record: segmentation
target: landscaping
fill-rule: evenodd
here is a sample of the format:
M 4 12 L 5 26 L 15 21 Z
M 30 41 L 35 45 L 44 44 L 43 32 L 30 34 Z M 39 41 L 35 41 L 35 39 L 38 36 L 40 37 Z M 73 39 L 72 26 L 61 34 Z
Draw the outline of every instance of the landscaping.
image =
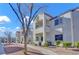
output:
M 48 47 L 49 46 L 47 41 L 43 46 L 44 47 Z
M 72 43 L 73 45 L 73 47 L 78 48 L 79 48 L 79 42 L 73 42 L 75 43 L 63 41 L 58 40 L 57 42 L 56 40 L 56 47 L 61 47 L 68 48 L 72 47 Z
M 79 48 L 79 42 L 75 42 L 75 44 L 74 44 L 76 48 Z
M 63 47 L 67 48 L 72 47 L 72 43 L 70 42 L 63 42 Z

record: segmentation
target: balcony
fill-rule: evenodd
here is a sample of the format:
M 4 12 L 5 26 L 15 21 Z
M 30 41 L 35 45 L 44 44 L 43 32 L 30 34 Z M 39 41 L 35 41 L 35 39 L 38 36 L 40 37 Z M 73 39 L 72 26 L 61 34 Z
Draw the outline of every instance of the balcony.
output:
M 43 33 L 43 27 L 40 27 L 35 29 L 36 34 L 41 33 Z
M 43 21 L 37 21 L 36 24 L 36 29 L 42 27 L 43 25 Z
M 36 34 L 41 33 L 43 33 L 43 27 L 42 26 L 40 27 L 35 29 Z M 45 31 L 47 32 L 51 31 L 51 28 L 47 26 L 45 26 Z

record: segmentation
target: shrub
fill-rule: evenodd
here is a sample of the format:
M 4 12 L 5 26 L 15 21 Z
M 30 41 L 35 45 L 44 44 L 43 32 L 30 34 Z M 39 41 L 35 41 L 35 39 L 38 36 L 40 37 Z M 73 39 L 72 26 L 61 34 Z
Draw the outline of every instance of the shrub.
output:
M 44 47 L 48 47 L 48 42 L 47 42 L 42 46 Z
M 38 46 L 37 45 L 37 44 L 33 42 L 32 41 L 32 45 Z
M 70 42 L 63 42 L 63 46 L 66 48 L 71 47 L 72 43 Z
M 59 40 L 56 41 L 56 46 L 59 46 L 61 43 L 61 41 Z
M 76 42 L 75 45 L 75 47 L 79 48 L 79 42 Z

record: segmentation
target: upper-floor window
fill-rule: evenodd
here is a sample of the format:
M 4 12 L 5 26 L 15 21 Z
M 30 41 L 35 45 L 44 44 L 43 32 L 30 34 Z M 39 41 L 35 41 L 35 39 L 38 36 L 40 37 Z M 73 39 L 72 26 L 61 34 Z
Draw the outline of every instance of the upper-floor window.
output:
M 43 26 L 43 22 L 41 21 L 37 21 L 36 24 L 36 28 L 39 28 Z
M 54 25 L 58 25 L 62 23 L 62 18 L 57 18 L 54 23 L 56 24 Z

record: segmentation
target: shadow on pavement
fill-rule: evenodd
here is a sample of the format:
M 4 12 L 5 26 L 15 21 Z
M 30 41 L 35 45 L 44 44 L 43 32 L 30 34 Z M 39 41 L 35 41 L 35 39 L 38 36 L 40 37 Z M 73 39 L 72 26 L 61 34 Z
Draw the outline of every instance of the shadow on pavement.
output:
M 30 53 L 36 55 L 45 55 L 39 52 L 27 51 Z M 29 53 L 28 55 L 30 55 Z
M 74 51 L 78 51 L 79 53 L 79 49 L 78 48 L 76 49 L 71 49 Z
M 4 49 L 6 53 L 6 54 L 13 53 L 24 49 L 21 47 L 4 47 Z

